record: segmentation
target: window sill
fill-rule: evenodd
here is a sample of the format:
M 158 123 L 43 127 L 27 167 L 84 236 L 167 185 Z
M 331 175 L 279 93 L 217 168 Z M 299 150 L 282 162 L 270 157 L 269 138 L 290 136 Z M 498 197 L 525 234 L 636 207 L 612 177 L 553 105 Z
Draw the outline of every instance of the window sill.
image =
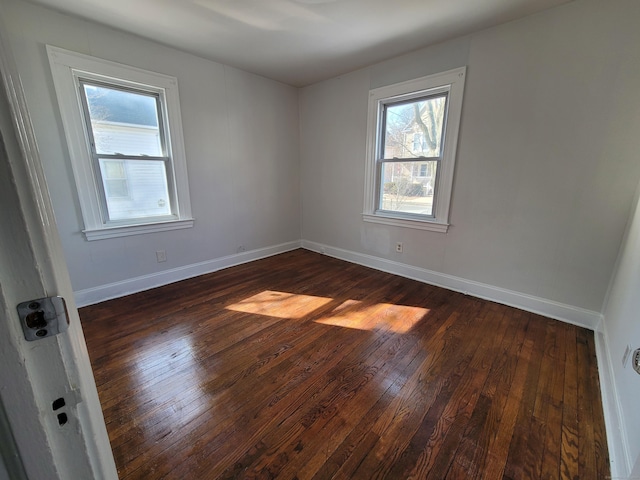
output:
M 108 227 L 100 229 L 90 230 L 83 230 L 84 235 L 88 241 L 100 240 L 105 239 L 127 236 L 144 234 L 165 231 L 181 229 L 192 228 L 194 223 L 194 219 L 184 219 L 179 220 L 140 225 L 132 225 L 113 227 Z
M 401 227 L 408 228 L 438 232 L 443 233 L 447 233 L 449 226 L 449 224 L 432 221 L 407 219 L 403 218 L 394 217 L 371 214 L 363 214 L 363 220 L 366 222 L 376 223 Z

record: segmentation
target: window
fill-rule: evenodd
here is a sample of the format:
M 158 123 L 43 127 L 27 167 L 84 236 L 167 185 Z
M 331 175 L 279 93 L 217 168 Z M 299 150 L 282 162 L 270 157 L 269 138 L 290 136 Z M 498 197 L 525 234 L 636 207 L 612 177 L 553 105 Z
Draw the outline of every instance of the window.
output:
M 47 46 L 48 53 L 83 216 L 85 237 L 89 240 L 191 227 L 192 223 L 177 85 L 175 78 Z
M 363 217 L 365 221 L 443 232 L 447 232 L 458 133 L 466 68 L 464 67 L 439 74 L 376 89 L 370 91 L 367 145 L 367 169 L 365 206 Z

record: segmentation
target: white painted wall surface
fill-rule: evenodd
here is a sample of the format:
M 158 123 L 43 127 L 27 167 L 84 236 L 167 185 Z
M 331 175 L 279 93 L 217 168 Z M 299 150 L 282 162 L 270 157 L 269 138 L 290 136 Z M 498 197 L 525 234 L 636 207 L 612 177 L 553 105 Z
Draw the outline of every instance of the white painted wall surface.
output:
M 633 0 L 578 0 L 570 4 L 423 50 L 305 88 L 300 95 L 301 125 L 302 238 L 314 243 L 386 259 L 595 312 L 601 310 L 640 174 L 638 120 L 640 73 L 640 2 Z M 452 203 L 451 226 L 448 235 L 362 222 L 367 102 L 368 89 L 460 66 L 468 65 Z M 398 255 L 393 248 L 396 242 L 404 242 L 404 252 Z
M 71 278 L 76 291 L 150 275 L 235 254 L 241 244 L 247 251 L 298 240 L 300 236 L 299 196 L 298 93 L 294 88 L 76 18 L 64 15 L 18 0 L 3 0 L 10 43 L 24 86 L 46 172 Z M 173 76 L 178 78 L 193 213 L 195 220 L 194 228 L 89 242 L 80 234 L 83 226 L 45 50 L 47 44 Z M 155 250 L 166 250 L 167 263 L 156 263 Z
M 613 380 L 613 410 L 619 417 L 610 423 L 618 423 L 621 430 L 609 432 L 609 443 L 616 447 L 622 464 L 618 466 L 620 474 L 624 476 L 631 475 L 634 465 L 640 463 L 640 413 L 638 409 L 638 400 L 640 396 L 640 376 L 632 369 L 630 360 L 623 367 L 622 359 L 627 345 L 631 345 L 632 351 L 640 347 L 640 272 L 640 204 L 633 209 L 625 239 L 621 249 L 616 272 L 612 280 L 611 287 L 604 313 L 604 329 L 605 351 L 601 354 L 608 362 L 602 362 L 601 368 L 609 368 L 605 372 Z M 640 109 L 638 115 L 640 119 Z

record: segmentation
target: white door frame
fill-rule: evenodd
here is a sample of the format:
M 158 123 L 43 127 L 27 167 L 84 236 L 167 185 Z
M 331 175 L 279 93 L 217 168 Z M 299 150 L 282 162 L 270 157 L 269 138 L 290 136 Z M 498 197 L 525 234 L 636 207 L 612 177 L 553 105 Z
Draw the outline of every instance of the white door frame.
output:
M 117 474 L 64 256 L 46 183 L 40 156 L 21 84 L 2 22 L 2 5 L 0 1 L 0 74 L 2 79 L 0 129 L 6 153 L 0 152 L 0 171 L 5 177 L 5 190 L 0 194 L 5 224 L 1 225 L 0 244 L 11 250 L 0 254 L 0 396 L 14 441 L 29 480 L 56 479 L 108 480 L 117 479 Z M 56 294 L 66 299 L 70 322 L 69 331 L 33 342 L 24 339 L 15 306 L 19 302 Z M 52 406 L 53 399 L 64 397 L 66 405 L 63 410 L 69 421 L 61 427 Z
M 630 473 L 629 479 L 640 479 L 640 455 L 638 455 L 632 468 L 631 475 Z

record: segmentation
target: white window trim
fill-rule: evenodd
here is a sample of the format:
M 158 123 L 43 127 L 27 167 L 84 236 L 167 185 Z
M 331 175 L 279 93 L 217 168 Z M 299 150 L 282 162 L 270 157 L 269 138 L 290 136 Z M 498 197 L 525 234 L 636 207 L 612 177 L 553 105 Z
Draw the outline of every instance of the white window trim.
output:
M 449 215 L 459 129 L 466 72 L 466 66 L 448 71 L 370 90 L 368 110 L 365 191 L 363 221 L 446 233 L 449 227 Z M 418 218 L 414 215 L 378 210 L 376 194 L 378 181 L 376 164 L 380 145 L 379 137 L 382 113 L 385 104 L 401 100 L 420 97 L 436 91 L 449 91 L 449 101 L 445 132 L 443 158 L 438 177 L 438 186 L 435 199 L 436 211 L 434 217 Z
M 177 79 L 173 77 L 113 62 L 47 45 L 47 50 L 63 125 L 84 222 L 84 233 L 87 240 L 95 240 L 192 227 L 194 223 L 191 212 L 187 172 Z M 134 86 L 152 87 L 163 91 L 169 128 L 168 142 L 171 149 L 176 206 L 175 215 L 160 218 L 156 221 L 145 219 L 135 222 L 105 224 L 101 214 L 98 182 L 90 161 L 90 148 L 87 141 L 86 125 L 82 117 L 82 107 L 75 78 L 80 73 L 85 73 L 92 78 L 105 77 L 107 82 L 111 78 L 123 80 Z

